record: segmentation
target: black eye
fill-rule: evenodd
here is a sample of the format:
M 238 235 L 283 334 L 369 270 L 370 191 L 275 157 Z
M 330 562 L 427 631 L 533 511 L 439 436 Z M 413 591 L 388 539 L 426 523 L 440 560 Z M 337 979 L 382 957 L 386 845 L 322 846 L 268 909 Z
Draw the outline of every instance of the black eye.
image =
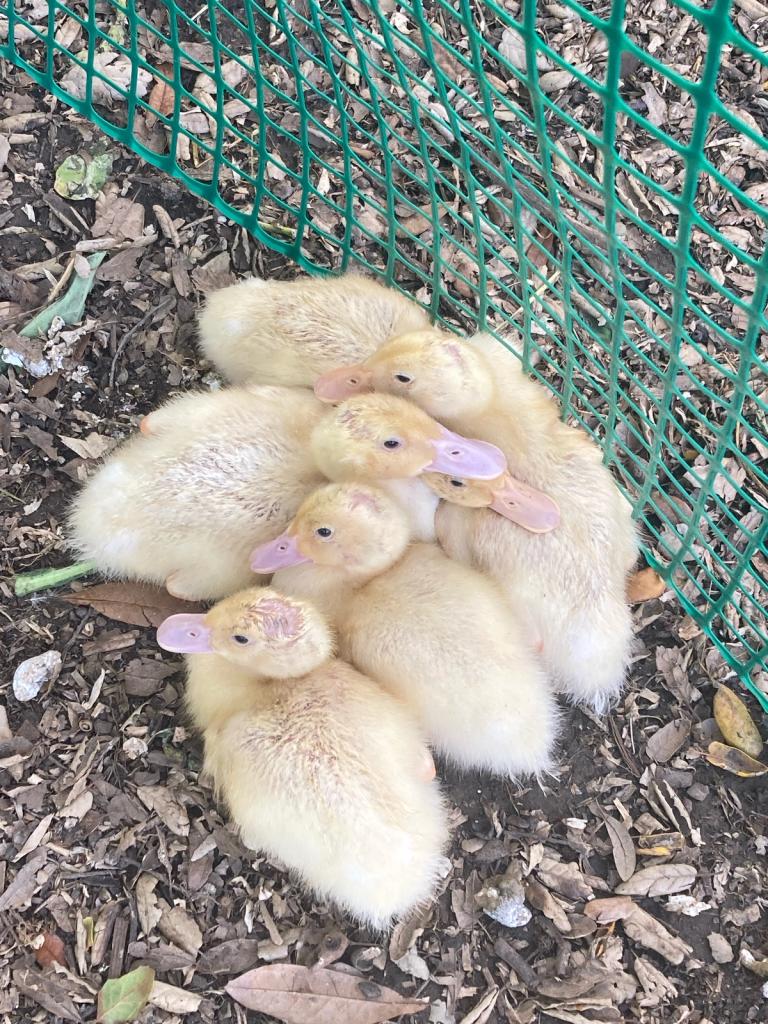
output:
M 232 636 L 232 640 L 236 643 L 240 645 L 246 645 L 249 643 L 249 639 L 246 635 L 237 634 Z
M 450 483 L 453 487 L 460 488 L 465 486 L 464 481 L 457 479 L 450 479 Z
M 405 384 L 411 383 L 413 378 L 406 374 L 400 373 L 395 373 L 394 378 L 399 382 Z
M 402 443 L 400 439 L 394 438 L 389 438 L 384 441 L 384 447 L 387 449 L 392 450 L 396 449 L 400 447 Z
M 328 527 L 320 527 L 315 530 L 316 535 L 322 538 L 330 538 L 333 534 L 333 529 Z

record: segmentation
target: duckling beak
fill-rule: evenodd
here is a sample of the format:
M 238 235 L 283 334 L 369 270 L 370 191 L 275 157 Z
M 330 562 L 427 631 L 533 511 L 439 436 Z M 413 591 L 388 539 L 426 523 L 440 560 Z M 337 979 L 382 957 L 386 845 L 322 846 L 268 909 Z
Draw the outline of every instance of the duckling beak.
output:
M 470 440 L 443 427 L 440 436 L 431 442 L 435 455 L 434 460 L 424 468 L 423 472 L 433 472 L 471 479 L 495 479 L 505 472 L 507 468 L 506 458 L 500 449 L 489 443 L 477 440 Z
M 560 510 L 558 504 L 551 497 L 540 491 L 530 487 L 506 473 L 502 479 L 500 487 L 493 492 L 494 496 L 490 508 L 506 518 L 532 533 L 545 533 L 553 530 L 560 524 Z
M 169 617 L 162 622 L 157 631 L 157 644 L 165 650 L 176 653 L 212 653 L 211 638 L 211 631 L 204 623 L 205 618 L 204 614 L 178 614 Z
M 312 561 L 300 552 L 296 535 L 285 533 L 275 539 L 257 547 L 251 552 L 250 561 L 250 567 L 254 572 L 268 574 L 277 570 Z
M 340 368 L 329 372 L 319 377 L 314 386 L 314 392 L 317 398 L 324 402 L 333 403 L 340 402 L 358 394 L 369 392 L 373 390 L 373 373 L 359 364 Z

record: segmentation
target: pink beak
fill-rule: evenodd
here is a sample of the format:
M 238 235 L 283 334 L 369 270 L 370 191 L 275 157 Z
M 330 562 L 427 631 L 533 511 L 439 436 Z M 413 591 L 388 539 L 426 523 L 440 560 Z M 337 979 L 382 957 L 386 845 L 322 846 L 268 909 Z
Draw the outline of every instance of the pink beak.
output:
M 440 437 L 432 442 L 435 455 L 433 461 L 426 466 L 423 471 L 440 473 L 470 479 L 495 479 L 507 470 L 506 458 L 500 449 L 489 443 L 477 440 L 471 440 L 442 427 Z
M 212 652 L 211 641 L 211 630 L 204 624 L 205 614 L 177 614 L 169 617 L 162 622 L 157 631 L 157 644 L 165 650 L 177 653 L 208 653 Z
M 560 524 L 560 510 L 558 504 L 551 498 L 542 492 L 530 487 L 506 473 L 503 478 L 502 484 L 494 493 L 494 499 L 490 508 L 506 518 L 533 533 L 545 533 L 553 530 Z
M 323 375 L 315 382 L 314 391 L 317 398 L 324 402 L 337 403 L 353 396 L 373 390 L 372 371 L 365 369 L 361 364 L 338 368 Z
M 250 567 L 254 572 L 268 574 L 277 570 L 312 561 L 301 554 L 296 537 L 285 532 L 278 537 L 257 547 L 251 552 Z

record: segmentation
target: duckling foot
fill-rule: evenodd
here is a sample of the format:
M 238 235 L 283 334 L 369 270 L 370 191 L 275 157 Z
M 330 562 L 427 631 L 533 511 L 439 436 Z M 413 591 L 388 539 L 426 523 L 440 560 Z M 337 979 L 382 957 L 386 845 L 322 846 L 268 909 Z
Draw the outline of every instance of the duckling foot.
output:
M 436 776 L 436 769 L 433 757 L 429 749 L 425 748 L 422 757 L 422 768 L 420 774 L 421 778 L 425 781 L 432 781 Z
M 167 577 L 165 581 L 165 586 L 168 593 L 172 596 L 182 600 L 191 601 L 199 600 L 200 596 L 199 592 L 199 588 L 196 588 L 193 582 L 185 578 L 184 571 L 176 571 Z
M 139 431 L 146 436 L 150 436 L 153 432 L 151 425 L 152 414 L 148 414 L 142 418 L 139 424 Z

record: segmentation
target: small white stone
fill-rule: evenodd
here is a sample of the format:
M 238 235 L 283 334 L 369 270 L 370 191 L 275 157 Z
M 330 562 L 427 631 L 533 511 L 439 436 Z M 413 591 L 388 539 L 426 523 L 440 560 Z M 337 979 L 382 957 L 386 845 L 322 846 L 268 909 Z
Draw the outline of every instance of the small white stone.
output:
M 55 680 L 61 671 L 62 659 L 58 651 L 52 650 L 30 658 L 21 663 L 15 671 L 12 684 L 14 694 L 19 701 L 29 701 L 36 697 L 44 685 Z
M 510 928 L 523 927 L 531 920 L 532 914 L 525 904 L 518 899 L 510 898 L 502 898 L 496 908 L 492 910 L 487 909 L 483 912 L 503 925 Z

